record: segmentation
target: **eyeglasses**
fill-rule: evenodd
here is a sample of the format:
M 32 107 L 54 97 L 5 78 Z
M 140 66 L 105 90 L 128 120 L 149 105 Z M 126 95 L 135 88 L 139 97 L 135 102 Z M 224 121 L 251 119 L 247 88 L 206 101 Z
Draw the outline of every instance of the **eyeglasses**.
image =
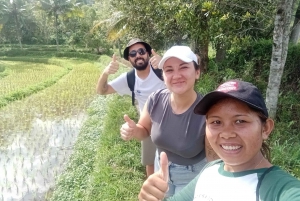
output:
M 129 56 L 132 57 L 136 57 L 137 53 L 139 53 L 141 55 L 145 55 L 147 51 L 145 50 L 147 49 L 141 48 L 137 50 L 131 50 L 133 51 L 129 52 Z

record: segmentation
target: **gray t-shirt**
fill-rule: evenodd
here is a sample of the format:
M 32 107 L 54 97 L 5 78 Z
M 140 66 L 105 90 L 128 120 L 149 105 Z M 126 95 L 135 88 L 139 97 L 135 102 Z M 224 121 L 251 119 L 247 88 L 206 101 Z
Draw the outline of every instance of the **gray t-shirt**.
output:
M 162 89 L 153 93 L 149 96 L 147 108 L 152 122 L 151 135 L 152 140 L 157 147 L 159 154 L 162 151 L 166 152 L 169 160 L 174 163 L 180 165 L 190 165 L 195 164 L 205 158 L 205 148 L 204 144 L 205 132 L 205 115 L 196 115 L 193 110 L 197 103 L 201 100 L 203 96 L 197 93 L 197 98 L 190 108 L 182 114 L 174 114 L 170 102 L 170 91 L 167 89 Z

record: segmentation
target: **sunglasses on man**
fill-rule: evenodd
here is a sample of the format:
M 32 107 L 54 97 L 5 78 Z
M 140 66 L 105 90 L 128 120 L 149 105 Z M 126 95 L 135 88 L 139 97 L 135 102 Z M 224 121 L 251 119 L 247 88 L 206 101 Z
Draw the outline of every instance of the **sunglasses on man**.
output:
M 140 55 L 145 55 L 147 51 L 145 50 L 147 49 L 141 48 L 137 49 L 139 50 L 133 50 L 129 52 L 129 56 L 133 58 L 134 56 L 135 58 L 138 52 Z

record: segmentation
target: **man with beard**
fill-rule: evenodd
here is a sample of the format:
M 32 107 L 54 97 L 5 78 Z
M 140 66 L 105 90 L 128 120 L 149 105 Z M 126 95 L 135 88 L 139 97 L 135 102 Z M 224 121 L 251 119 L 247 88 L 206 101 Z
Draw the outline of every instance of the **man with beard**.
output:
M 134 94 L 138 104 L 139 112 L 141 112 L 148 97 L 151 93 L 159 89 L 165 88 L 165 84 L 155 73 L 152 67 L 157 68 L 158 64 L 162 58 L 153 51 L 150 45 L 143 41 L 136 38 L 129 41 L 123 53 L 123 57 L 131 63 L 135 71 L 135 77 Z M 113 55 L 112 60 L 106 68 L 105 68 L 98 81 L 97 88 L 97 93 L 103 95 L 117 93 L 120 95 L 128 95 L 132 96 L 132 93 L 128 85 L 127 78 L 127 73 L 123 73 L 115 79 L 109 82 L 107 82 L 109 75 L 117 72 L 119 68 L 119 64 L 117 60 L 115 55 Z M 141 142 L 142 152 L 142 164 L 146 166 L 147 177 L 154 172 L 154 164 L 155 154 L 156 148 L 152 141 L 150 137 L 149 137 Z M 150 58 L 150 57 L 152 52 L 154 57 Z

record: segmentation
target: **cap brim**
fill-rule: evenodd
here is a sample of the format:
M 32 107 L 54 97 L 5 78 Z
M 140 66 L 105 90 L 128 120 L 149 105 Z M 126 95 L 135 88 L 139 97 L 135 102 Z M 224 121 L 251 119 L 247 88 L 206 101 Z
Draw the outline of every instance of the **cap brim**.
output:
M 213 105 L 218 101 L 222 99 L 227 97 L 231 97 L 237 99 L 237 98 L 229 94 L 223 92 L 215 91 L 213 92 L 211 92 L 204 96 L 195 107 L 194 109 L 194 113 L 197 114 L 202 115 L 206 115 L 207 112 L 210 108 Z
M 163 57 L 161 61 L 159 63 L 158 68 L 161 69 L 163 68 L 164 64 L 168 59 L 173 57 L 176 58 L 177 58 L 184 62 L 192 62 L 193 60 L 189 58 L 180 56 L 165 56 L 167 57 Z

